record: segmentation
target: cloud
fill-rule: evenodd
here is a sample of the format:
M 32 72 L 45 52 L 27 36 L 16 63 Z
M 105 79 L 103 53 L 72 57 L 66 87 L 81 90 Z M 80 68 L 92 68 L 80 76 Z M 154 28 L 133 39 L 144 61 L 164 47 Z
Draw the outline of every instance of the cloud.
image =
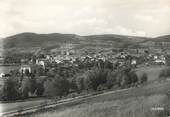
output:
M 31 0 L 0 0 L 0 24 L 1 22 L 0 31 L 0 37 L 3 37 L 23 32 L 49 33 L 57 32 L 62 33 L 74 33 L 83 35 L 108 33 L 132 35 L 141 36 L 157 36 L 170 33 L 169 19 L 170 19 L 170 0 L 143 0 L 139 1 L 135 0 L 89 0 Z
M 155 21 L 154 17 L 150 15 L 137 15 L 134 17 L 138 20 L 147 21 L 151 21 L 149 22 Z

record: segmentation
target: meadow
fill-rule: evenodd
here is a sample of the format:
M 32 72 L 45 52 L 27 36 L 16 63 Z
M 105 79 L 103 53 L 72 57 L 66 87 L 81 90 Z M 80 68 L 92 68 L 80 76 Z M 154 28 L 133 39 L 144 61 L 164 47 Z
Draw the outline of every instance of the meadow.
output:
M 168 67 L 164 66 L 149 66 L 147 67 L 141 67 L 136 69 L 137 74 L 140 78 L 144 72 L 145 73 L 146 73 L 148 77 L 148 81 L 152 81 L 158 79 L 161 71 L 162 70 Z
M 35 113 L 28 115 L 25 116 L 28 117 L 155 117 L 157 113 L 151 111 L 151 108 L 156 106 L 161 107 L 167 107 L 167 104 L 168 100 L 167 95 L 166 95 L 170 88 L 170 81 L 163 81 L 157 80 L 153 82 L 136 88 L 134 88 L 120 92 L 116 92 L 116 93 L 98 96 L 81 101 L 72 103 L 73 104 L 64 105 L 51 110 L 47 110 L 40 112 Z
M 155 112 L 151 111 L 151 108 L 155 106 L 155 105 L 163 107 L 167 107 L 167 100 L 168 102 L 167 95 L 166 95 L 170 88 L 170 82 L 169 80 L 165 80 L 163 81 L 159 80 L 159 75 L 162 69 L 166 68 L 164 67 L 147 67 L 143 68 L 139 68 L 137 69 L 137 73 L 139 77 L 145 72 L 148 76 L 148 83 L 141 85 L 137 87 L 122 91 L 121 92 L 109 93 L 105 95 L 101 95 L 94 97 L 82 100 L 81 100 L 71 103 L 58 106 L 55 108 L 41 111 L 26 115 L 23 115 L 23 117 L 155 117 Z M 9 103 L 8 108 L 11 107 Z M 21 105 L 26 105 L 22 103 Z

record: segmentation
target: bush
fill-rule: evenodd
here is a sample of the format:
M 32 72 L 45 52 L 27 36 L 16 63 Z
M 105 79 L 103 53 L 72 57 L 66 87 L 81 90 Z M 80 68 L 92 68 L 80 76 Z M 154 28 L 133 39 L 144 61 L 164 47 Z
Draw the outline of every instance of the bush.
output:
M 44 88 L 43 83 L 37 83 L 37 87 L 36 92 L 35 92 L 37 96 L 42 96 L 44 92 Z
M 143 75 L 141 77 L 140 83 L 142 84 L 148 81 L 148 77 L 146 73 L 143 73 Z
M 117 78 L 116 80 L 117 75 L 115 71 L 111 71 L 113 72 L 109 72 L 107 76 L 107 83 L 106 84 L 108 89 L 112 89 L 111 88 L 117 85 Z
M 30 89 L 31 88 L 31 84 L 29 78 L 28 77 L 24 77 L 23 81 L 22 81 L 20 89 L 21 89 L 21 93 L 23 98 L 28 98 Z
M 45 82 L 40 82 L 38 87 L 37 88 L 37 92 L 38 94 L 36 95 L 43 95 L 49 97 L 58 97 L 67 96 L 67 95 L 69 92 L 70 87 L 71 87 L 70 83 L 67 79 L 62 77 L 58 75 L 57 74 L 54 78 L 50 78 L 43 81 Z
M 99 85 L 97 88 L 97 92 L 98 91 L 106 90 L 107 88 L 107 87 L 103 85 Z
M 18 85 L 19 87 L 18 81 L 14 78 L 10 78 L 12 77 L 8 78 L 4 81 L 4 84 L 2 88 L 2 98 L 1 96 L 2 100 L 7 101 L 12 101 L 16 100 L 20 98 L 19 89 Z
M 48 97 L 52 97 L 55 96 L 55 89 L 53 85 L 53 82 L 50 80 L 46 80 L 48 81 L 44 82 L 44 94 L 43 95 Z
M 84 75 L 80 74 L 76 77 L 76 83 L 78 90 L 79 93 L 85 89 L 84 81 L 85 77 Z
M 84 80 L 85 84 L 84 82 L 86 88 L 89 89 L 95 90 L 96 91 L 99 85 L 102 85 L 106 83 L 107 81 L 108 70 L 107 69 L 95 68 L 91 70 L 90 70 L 85 73 L 86 77 L 85 75 L 85 82 Z
M 129 68 L 124 68 L 122 69 L 117 71 L 116 76 L 116 81 L 118 85 L 119 86 L 123 88 L 124 88 L 128 87 L 133 86 L 138 82 L 138 78 L 135 71 L 131 71 L 133 70 Z
M 130 80 L 130 84 L 135 85 L 137 82 L 138 84 L 138 77 L 135 71 L 131 71 L 130 73 L 129 71 L 129 75 L 128 73 Z
M 159 77 L 161 79 L 167 78 L 170 77 L 170 68 L 166 68 L 166 69 L 161 70 Z

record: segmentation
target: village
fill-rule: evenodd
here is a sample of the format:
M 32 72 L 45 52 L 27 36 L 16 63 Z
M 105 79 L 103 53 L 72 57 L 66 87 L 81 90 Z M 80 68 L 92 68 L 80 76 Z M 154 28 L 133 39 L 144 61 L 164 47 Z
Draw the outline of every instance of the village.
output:
M 21 70 L 24 74 L 27 69 L 30 73 L 32 71 L 32 67 L 35 65 L 41 66 L 43 69 L 47 69 L 52 68 L 57 66 L 72 67 L 80 67 L 80 65 L 84 64 L 88 64 L 92 66 L 95 65 L 100 65 L 103 61 L 103 63 L 108 62 L 110 66 L 115 67 L 130 66 L 135 68 L 136 67 L 144 66 L 159 65 L 168 65 L 167 60 L 169 56 L 167 52 L 162 52 L 161 50 L 147 49 L 128 49 L 116 48 L 108 50 L 104 52 L 97 52 L 99 53 L 91 52 L 85 52 L 80 54 L 80 53 L 72 49 L 68 43 L 65 47 L 63 47 L 56 51 L 51 54 L 47 54 L 47 55 L 42 52 L 31 58 L 32 59 L 22 58 L 20 60 L 19 69 L 18 69 L 21 73 Z M 7 76 L 5 75 L 9 73 L 3 73 L 3 71 L 0 75 L 1 78 Z M 4 59 L 1 55 L 0 60 L 2 67 Z M 15 65 L 15 63 L 10 63 L 10 65 Z
M 6 57 L 1 56 L 0 60 L 2 68 L 0 75 L 0 84 L 1 90 L 4 85 L 8 79 L 14 79 L 20 83 L 15 85 L 19 87 L 18 92 L 20 92 L 20 97 L 24 98 L 42 96 L 47 96 L 50 94 L 44 94 L 46 89 L 45 82 L 49 81 L 50 82 L 55 82 L 56 77 L 58 77 L 66 80 L 70 85 L 67 91 L 64 93 L 73 92 L 79 92 L 77 88 L 78 88 L 79 83 L 77 84 L 75 83 L 79 82 L 79 79 L 90 71 L 95 73 L 101 71 L 107 71 L 107 74 L 118 71 L 118 74 L 122 72 L 127 69 L 128 72 L 133 71 L 138 68 L 142 68 L 150 66 L 165 66 L 169 64 L 168 61 L 169 56 L 167 52 L 162 52 L 162 50 L 143 48 L 139 48 L 135 49 L 131 48 L 112 48 L 97 50 L 84 50 L 82 51 L 74 49 L 74 46 L 71 44 L 65 44 L 59 48 L 52 49 L 49 53 L 42 50 L 36 53 L 24 55 L 20 54 L 21 55 L 13 55 L 12 60 L 10 56 Z M 107 89 L 110 85 L 105 82 L 107 81 L 102 81 L 101 84 L 102 89 Z M 122 85 L 122 87 L 128 87 L 132 85 L 135 86 L 138 81 L 138 79 L 131 84 L 127 85 L 127 84 Z M 30 87 L 36 84 L 37 86 L 35 90 L 31 91 Z M 100 89 L 100 86 L 97 86 L 94 90 Z M 23 83 L 28 81 L 32 83 L 28 84 Z M 102 77 L 108 77 L 108 75 L 105 75 Z M 5 69 L 6 67 L 11 69 Z M 104 86 L 107 84 L 107 88 Z M 47 89 L 49 90 L 48 93 L 52 90 Z M 73 88 L 71 85 L 74 85 Z M 43 93 L 36 93 L 41 92 Z M 89 89 L 84 89 L 87 90 Z

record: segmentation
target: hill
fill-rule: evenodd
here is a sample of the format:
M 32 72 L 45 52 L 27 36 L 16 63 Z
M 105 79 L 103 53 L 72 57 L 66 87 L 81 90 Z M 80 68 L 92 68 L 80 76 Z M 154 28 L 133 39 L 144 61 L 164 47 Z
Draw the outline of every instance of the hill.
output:
M 145 47 L 161 48 L 169 49 L 170 43 L 170 35 L 164 35 L 166 36 L 161 36 L 154 38 L 149 39 L 144 41 L 141 43 L 139 44 Z
M 170 42 L 170 35 L 166 35 L 164 36 L 160 36 L 153 39 L 153 41 L 158 42 Z
M 19 34 L 5 38 L 3 40 L 3 44 L 4 48 L 20 48 L 25 47 L 23 48 L 36 47 L 41 47 L 50 45 L 50 46 L 55 44 L 56 43 L 74 42 L 76 42 L 76 35 L 72 34 L 61 34 L 57 33 L 49 34 L 44 34 L 28 33 L 23 33 Z
M 154 47 L 158 48 L 165 47 L 169 47 L 170 41 L 170 35 L 162 36 L 154 38 L 141 37 L 122 35 L 110 34 L 94 35 L 82 36 L 74 34 L 63 34 L 57 33 L 45 34 L 27 33 L 29 32 L 25 33 L 22 33 L 1 39 L 3 44 L 2 48 L 6 49 L 6 53 L 7 51 L 18 52 L 22 51 L 25 52 L 34 52 L 40 49 L 50 50 L 52 49 L 59 48 L 63 44 L 70 43 L 68 44 L 73 44 L 73 48 L 77 49 L 90 48 L 94 49 L 103 48 L 123 48 L 130 47 L 134 48 L 143 47 Z
M 86 43 L 103 44 L 103 42 L 106 43 L 113 43 L 113 45 L 119 45 L 137 43 L 135 42 L 140 42 L 147 39 L 148 38 L 140 37 L 127 36 L 115 35 L 108 35 L 110 34 L 102 35 L 96 35 L 82 36 L 74 34 L 62 34 L 58 33 L 46 34 L 26 33 L 22 33 L 13 36 L 7 37 L 3 39 L 3 44 L 4 48 L 22 48 L 41 47 L 54 46 L 55 44 L 64 43 L 75 43 L 82 44 Z

